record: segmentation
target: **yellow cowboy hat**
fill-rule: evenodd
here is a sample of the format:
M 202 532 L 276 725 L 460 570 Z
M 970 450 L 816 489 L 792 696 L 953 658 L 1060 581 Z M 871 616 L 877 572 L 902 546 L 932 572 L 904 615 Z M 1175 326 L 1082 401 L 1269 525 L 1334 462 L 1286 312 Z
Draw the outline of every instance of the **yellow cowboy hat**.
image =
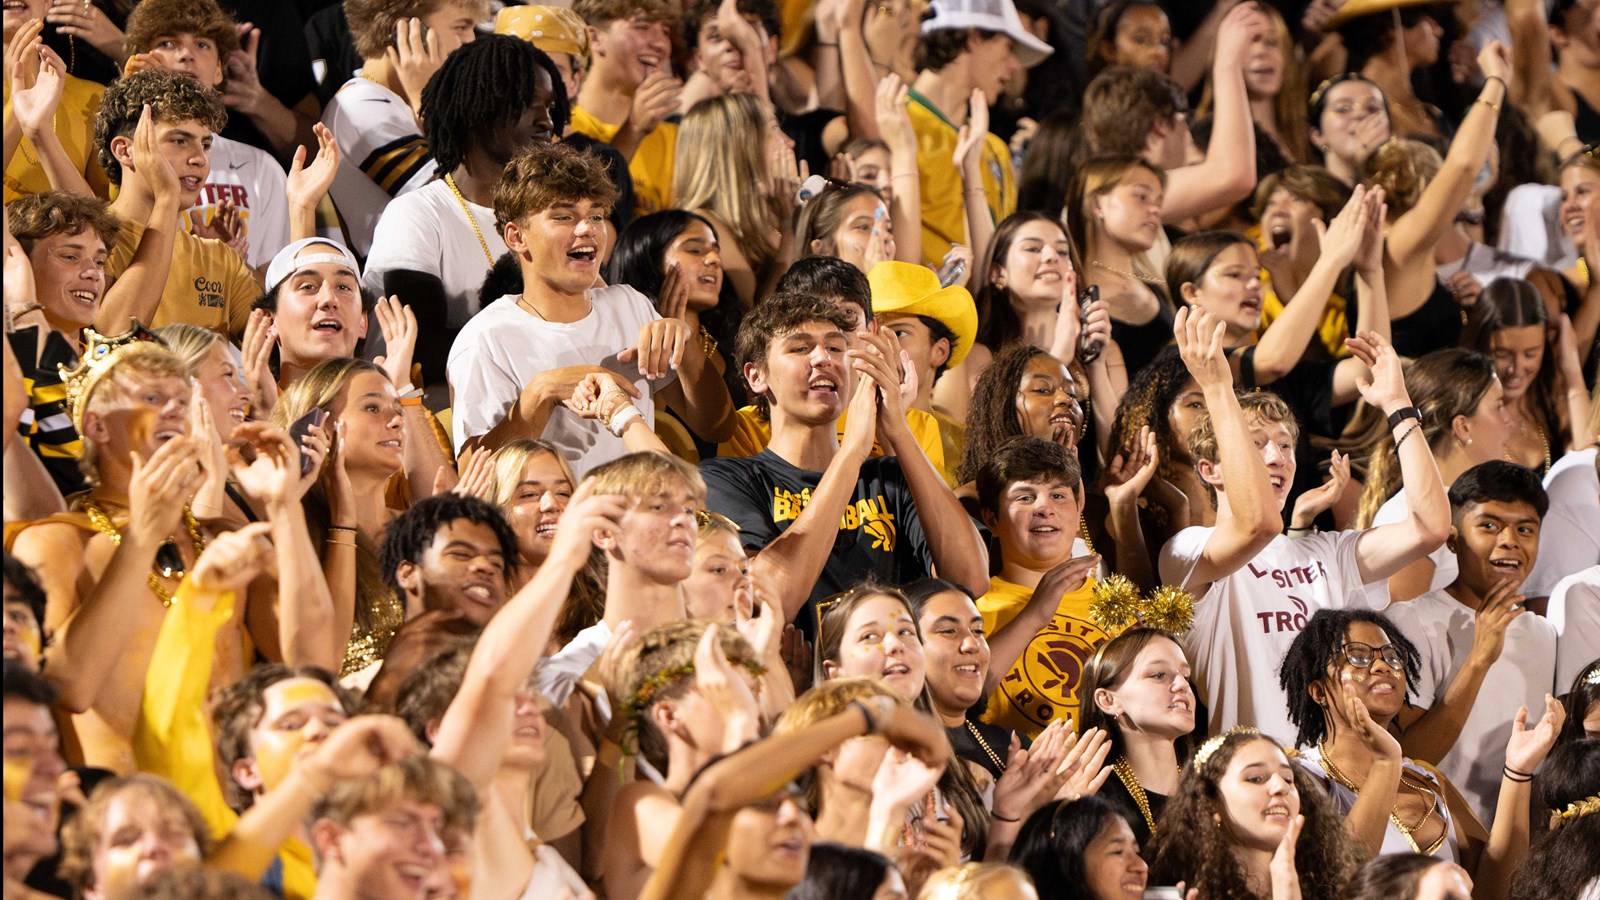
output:
M 947 365 L 954 368 L 963 361 L 974 344 L 978 318 L 973 297 L 965 287 L 957 285 L 942 288 L 937 274 L 925 266 L 897 261 L 884 261 L 876 264 L 868 274 L 874 315 L 882 317 L 913 315 L 928 317 L 940 322 L 956 336 Z

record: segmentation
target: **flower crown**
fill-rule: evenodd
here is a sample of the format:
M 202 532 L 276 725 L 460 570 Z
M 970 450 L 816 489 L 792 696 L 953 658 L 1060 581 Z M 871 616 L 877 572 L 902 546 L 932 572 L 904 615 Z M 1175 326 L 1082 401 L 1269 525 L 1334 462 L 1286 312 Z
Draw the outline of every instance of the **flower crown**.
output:
M 81 434 L 83 426 L 83 414 L 94 391 L 109 372 L 122 360 L 145 351 L 140 348 L 167 348 L 165 341 L 134 318 L 130 318 L 130 329 L 117 335 L 103 335 L 90 326 L 83 329 L 84 350 L 77 367 L 57 366 L 66 391 L 66 398 L 73 423 Z
M 621 707 L 621 714 L 630 719 L 651 705 L 661 692 L 693 677 L 696 668 L 692 662 L 682 664 L 661 670 L 644 679 L 640 686 Z M 742 666 L 753 675 L 758 678 L 766 674 L 767 669 L 759 660 L 745 658 L 729 660 L 733 664 Z
M 1145 625 L 1178 635 L 1190 629 L 1194 617 L 1194 598 L 1188 591 L 1173 585 L 1162 585 L 1142 597 L 1137 588 L 1129 579 L 1119 574 L 1112 574 L 1095 584 L 1089 614 L 1091 620 L 1112 638 L 1134 625 Z

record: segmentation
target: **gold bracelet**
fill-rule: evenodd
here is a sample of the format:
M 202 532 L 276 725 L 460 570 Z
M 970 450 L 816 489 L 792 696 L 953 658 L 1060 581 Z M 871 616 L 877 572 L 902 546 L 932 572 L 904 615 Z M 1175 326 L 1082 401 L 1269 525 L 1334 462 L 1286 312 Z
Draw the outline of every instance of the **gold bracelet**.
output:
M 324 544 L 332 544 L 352 547 L 353 548 L 358 546 L 354 541 L 344 541 L 331 538 L 325 538 Z

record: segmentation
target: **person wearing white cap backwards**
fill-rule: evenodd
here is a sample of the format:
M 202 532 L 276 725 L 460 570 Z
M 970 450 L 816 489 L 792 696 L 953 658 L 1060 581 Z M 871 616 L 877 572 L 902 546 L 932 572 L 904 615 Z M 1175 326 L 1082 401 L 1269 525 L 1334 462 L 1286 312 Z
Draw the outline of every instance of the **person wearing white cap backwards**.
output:
M 1021 69 L 1033 66 L 1050 55 L 1053 49 L 1025 29 L 1011 0 L 933 0 L 931 17 L 922 22 L 922 36 L 916 52 L 919 71 L 909 91 L 908 111 L 918 138 L 924 262 L 936 268 L 952 245 L 983 246 L 989 234 L 969 234 L 968 222 L 1001 220 L 1016 208 L 1016 185 L 1007 146 L 1000 138 L 987 133 L 987 110 L 997 99 L 1004 83 Z M 953 161 L 959 142 L 967 151 L 966 176 Z M 962 128 L 986 132 L 962 142 Z M 974 163 L 982 176 L 972 179 Z

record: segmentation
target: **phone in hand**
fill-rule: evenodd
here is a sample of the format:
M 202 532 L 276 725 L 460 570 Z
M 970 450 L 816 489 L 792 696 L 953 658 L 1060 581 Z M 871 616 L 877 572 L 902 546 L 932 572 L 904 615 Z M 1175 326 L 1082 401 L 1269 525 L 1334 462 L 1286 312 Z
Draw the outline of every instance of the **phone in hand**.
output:
M 330 414 L 325 408 L 315 407 L 292 423 L 289 428 L 289 434 L 297 449 L 302 448 L 304 440 L 308 434 L 311 426 L 322 427 Z M 308 475 L 316 464 L 314 459 L 308 454 L 301 453 L 301 476 Z
M 1087 330 L 1087 321 L 1090 305 L 1100 300 L 1099 286 L 1092 284 L 1084 288 L 1079 295 L 1080 338 L 1078 352 L 1078 360 L 1086 365 L 1095 361 L 1103 350 L 1103 339 L 1099 336 L 1090 336 Z

